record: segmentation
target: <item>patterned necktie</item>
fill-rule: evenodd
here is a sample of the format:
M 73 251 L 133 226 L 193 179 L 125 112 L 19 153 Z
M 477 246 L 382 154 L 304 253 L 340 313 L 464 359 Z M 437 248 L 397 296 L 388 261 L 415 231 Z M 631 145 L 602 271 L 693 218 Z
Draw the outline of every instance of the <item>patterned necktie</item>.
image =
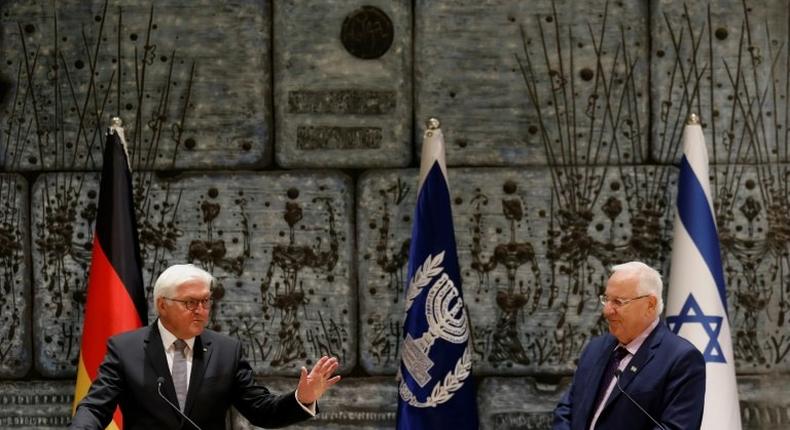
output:
M 629 354 L 628 350 L 622 347 L 618 346 L 611 355 L 608 365 L 604 372 L 598 391 L 594 408 L 593 407 L 592 414 L 594 415 L 603 400 L 609 386 L 613 379 L 621 361 Z
M 177 339 L 173 344 L 175 349 L 172 370 L 172 377 L 177 397 L 182 412 L 184 409 L 187 393 L 187 366 L 185 349 L 187 345 L 185 341 L 181 339 Z

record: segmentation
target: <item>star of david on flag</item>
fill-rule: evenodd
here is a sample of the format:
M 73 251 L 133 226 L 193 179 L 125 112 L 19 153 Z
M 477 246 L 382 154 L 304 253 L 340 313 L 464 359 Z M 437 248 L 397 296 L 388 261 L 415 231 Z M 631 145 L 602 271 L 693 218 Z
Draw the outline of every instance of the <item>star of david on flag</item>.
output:
M 672 331 L 687 339 L 702 352 L 706 362 L 706 384 L 705 403 L 701 430 L 741 430 L 741 421 L 731 335 L 727 312 L 727 300 L 725 280 L 722 267 L 720 247 L 710 189 L 707 151 L 701 126 L 698 117 L 692 114 L 683 131 L 683 156 L 680 163 L 676 214 L 672 247 L 672 256 L 666 306 L 666 322 Z
M 398 371 L 398 404 L 396 426 L 398 430 L 440 429 L 477 430 L 479 425 L 469 342 L 469 325 L 461 287 L 461 279 L 455 240 L 444 153 L 444 139 L 437 119 L 430 119 L 423 142 L 418 193 L 410 244 L 406 292 L 401 359 Z
M 718 340 L 721 329 L 723 317 L 714 315 L 704 315 L 702 310 L 692 294 L 689 294 L 687 299 L 677 316 L 670 316 L 666 318 L 667 326 L 677 335 L 684 324 L 691 324 L 698 323 L 706 333 L 709 339 L 707 345 L 702 352 L 706 362 L 712 362 L 727 363 Z

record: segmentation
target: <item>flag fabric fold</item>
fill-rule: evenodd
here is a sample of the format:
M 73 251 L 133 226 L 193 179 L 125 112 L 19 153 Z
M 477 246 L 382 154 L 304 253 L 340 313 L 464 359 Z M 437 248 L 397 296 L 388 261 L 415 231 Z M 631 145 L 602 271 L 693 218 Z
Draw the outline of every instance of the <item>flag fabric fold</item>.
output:
M 147 324 L 147 305 L 142 277 L 140 253 L 132 190 L 131 174 L 122 129 L 119 125 L 109 129 L 103 154 L 103 161 L 97 214 L 93 239 L 92 258 L 88 282 L 83 328 L 73 408 L 74 412 L 78 403 L 87 393 L 92 381 L 96 378 L 99 366 L 106 352 L 106 343 L 109 337 Z M 110 429 L 122 429 L 122 422 L 120 411 L 116 409 Z
M 423 142 L 419 186 L 410 245 L 406 294 L 401 359 L 398 374 L 399 393 L 396 429 L 403 430 L 447 428 L 452 430 L 477 429 L 479 424 L 472 370 L 469 323 L 463 298 L 444 155 L 444 139 L 437 120 L 431 120 Z
M 670 276 L 666 308 L 666 320 L 670 329 L 691 342 L 702 352 L 706 362 L 706 388 L 704 414 L 701 428 L 707 430 L 741 430 L 741 423 L 734 358 L 731 335 L 727 312 L 727 297 L 714 209 L 711 196 L 708 166 L 708 158 L 702 129 L 696 116 L 692 115 L 683 132 L 683 146 L 684 154 L 681 160 L 678 182 L 677 211 L 675 219 Z

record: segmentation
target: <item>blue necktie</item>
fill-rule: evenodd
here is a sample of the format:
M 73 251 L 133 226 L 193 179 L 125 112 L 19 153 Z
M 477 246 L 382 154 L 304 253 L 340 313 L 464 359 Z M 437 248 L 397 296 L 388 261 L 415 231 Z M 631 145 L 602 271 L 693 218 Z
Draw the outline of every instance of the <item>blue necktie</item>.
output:
M 615 375 L 615 373 L 618 368 L 620 363 L 629 353 L 625 348 L 619 346 L 614 349 L 600 383 L 594 406 L 591 413 L 590 418 L 593 416 L 600 406 L 601 402 L 604 400 L 604 396 Z

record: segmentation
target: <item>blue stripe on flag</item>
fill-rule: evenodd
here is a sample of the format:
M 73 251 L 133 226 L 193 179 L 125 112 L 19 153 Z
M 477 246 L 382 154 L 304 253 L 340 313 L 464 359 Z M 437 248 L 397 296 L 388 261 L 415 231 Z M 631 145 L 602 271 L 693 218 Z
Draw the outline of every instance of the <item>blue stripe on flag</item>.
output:
M 685 155 L 681 158 L 677 203 L 678 213 L 681 221 L 706 263 L 710 272 L 716 283 L 719 295 L 725 312 L 727 311 L 726 291 L 722 267 L 719 240 L 713 214 L 701 184 L 690 165 Z

